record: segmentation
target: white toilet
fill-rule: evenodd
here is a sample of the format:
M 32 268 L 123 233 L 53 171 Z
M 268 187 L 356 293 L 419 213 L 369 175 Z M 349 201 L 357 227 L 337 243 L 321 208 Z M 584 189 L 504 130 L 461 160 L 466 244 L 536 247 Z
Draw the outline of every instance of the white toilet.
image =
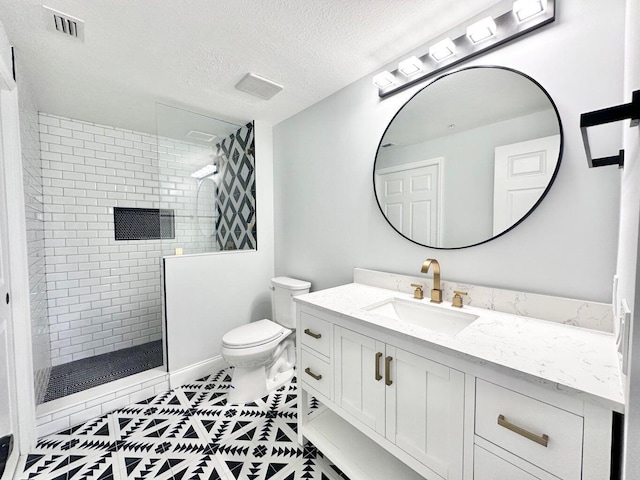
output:
M 234 329 L 224 335 L 222 341 L 222 355 L 229 365 L 234 367 L 232 386 L 227 399 L 228 403 L 247 403 L 258 399 L 278 388 L 291 379 L 294 374 L 295 358 L 295 330 L 296 322 L 294 297 L 309 292 L 311 283 L 286 277 L 277 277 L 272 279 L 271 296 L 273 321 L 265 319 L 253 322 Z

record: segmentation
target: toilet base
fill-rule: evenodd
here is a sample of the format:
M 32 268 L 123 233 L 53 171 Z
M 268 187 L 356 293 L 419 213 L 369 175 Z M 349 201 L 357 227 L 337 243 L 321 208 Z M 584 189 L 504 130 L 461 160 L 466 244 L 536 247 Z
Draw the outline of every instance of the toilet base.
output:
M 228 392 L 227 403 L 246 403 L 254 401 L 281 387 L 293 377 L 295 372 L 295 345 L 292 338 L 288 338 L 278 344 L 272 355 L 272 360 L 266 364 L 249 366 L 245 365 L 241 366 L 236 365 L 232 376 L 232 389 Z
M 232 387 L 229 391 L 227 399 L 228 403 L 233 404 L 250 403 L 266 395 L 279 388 L 291 379 L 294 375 L 295 371 L 293 367 L 285 371 L 278 373 L 271 378 L 266 379 L 266 374 L 264 365 L 259 367 L 235 367 L 232 376 Z

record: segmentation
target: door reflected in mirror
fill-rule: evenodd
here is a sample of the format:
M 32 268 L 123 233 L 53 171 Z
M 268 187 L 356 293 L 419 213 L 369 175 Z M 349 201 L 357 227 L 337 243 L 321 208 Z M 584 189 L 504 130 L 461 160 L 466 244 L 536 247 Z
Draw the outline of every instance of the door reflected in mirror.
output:
M 380 209 L 392 227 L 411 241 L 429 247 L 446 249 L 461 248 L 481 244 L 505 233 L 525 219 L 541 201 L 548 191 L 559 168 L 562 151 L 562 127 L 556 107 L 548 93 L 536 81 L 522 73 L 503 67 L 470 67 L 440 77 L 414 95 L 399 111 L 389 124 L 379 144 L 374 167 L 374 188 Z

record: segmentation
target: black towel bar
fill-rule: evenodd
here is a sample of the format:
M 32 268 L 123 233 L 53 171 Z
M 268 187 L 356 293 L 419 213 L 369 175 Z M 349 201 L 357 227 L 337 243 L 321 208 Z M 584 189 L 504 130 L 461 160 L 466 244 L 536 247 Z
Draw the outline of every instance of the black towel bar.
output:
M 595 126 L 624 120 L 631 119 L 630 127 L 638 126 L 640 123 L 640 90 L 637 90 L 632 93 L 632 102 L 625 104 L 581 114 L 580 123 L 581 133 L 589 167 L 597 167 L 609 165 L 618 165 L 621 169 L 624 164 L 624 150 L 621 149 L 617 155 L 593 159 L 591 153 L 587 132 L 587 128 Z

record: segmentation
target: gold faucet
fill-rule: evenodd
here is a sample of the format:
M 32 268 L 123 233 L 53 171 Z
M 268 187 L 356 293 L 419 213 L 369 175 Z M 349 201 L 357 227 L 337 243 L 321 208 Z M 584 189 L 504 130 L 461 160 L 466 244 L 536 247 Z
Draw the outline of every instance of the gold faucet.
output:
M 442 303 L 442 293 L 440 279 L 440 267 L 438 261 L 434 259 L 427 258 L 424 262 L 421 269 L 421 273 L 427 273 L 431 265 L 433 265 L 433 287 L 431 291 L 431 303 Z

